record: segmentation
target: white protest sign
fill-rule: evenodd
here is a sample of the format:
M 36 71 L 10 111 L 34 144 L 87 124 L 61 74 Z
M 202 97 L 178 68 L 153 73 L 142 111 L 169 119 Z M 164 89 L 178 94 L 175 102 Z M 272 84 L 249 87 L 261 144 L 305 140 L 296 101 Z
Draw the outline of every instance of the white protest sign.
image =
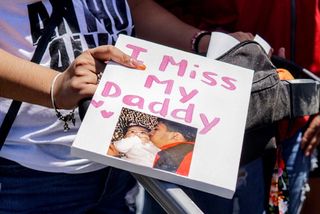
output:
M 147 68 L 143 70 L 132 69 L 110 62 L 107 66 L 72 148 L 73 154 L 98 162 L 153 177 L 187 186 L 228 198 L 232 198 L 235 188 L 245 126 L 253 75 L 254 71 L 175 49 L 127 36 L 121 35 L 116 43 L 116 47 L 145 64 Z M 194 145 L 191 164 L 188 174 L 184 176 L 179 174 L 131 163 L 126 160 L 107 155 L 108 150 L 115 133 L 115 128 L 119 123 L 123 108 L 144 113 L 153 117 L 163 118 L 196 128 L 196 139 Z

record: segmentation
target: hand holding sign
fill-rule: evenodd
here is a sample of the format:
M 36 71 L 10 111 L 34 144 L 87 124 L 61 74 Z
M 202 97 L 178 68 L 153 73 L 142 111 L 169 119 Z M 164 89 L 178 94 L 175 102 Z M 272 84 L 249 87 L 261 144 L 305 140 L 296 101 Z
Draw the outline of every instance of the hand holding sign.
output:
M 113 61 L 131 68 L 141 69 L 145 69 L 145 66 L 136 60 L 132 58 L 115 47 L 110 45 L 106 45 L 91 49 L 84 52 L 73 61 L 73 62 L 63 73 L 57 80 L 55 84 L 55 89 L 53 93 L 56 106 L 59 108 L 69 109 L 74 108 L 78 104 L 81 99 L 88 97 L 92 97 L 97 88 L 98 76 L 105 68 L 107 61 Z

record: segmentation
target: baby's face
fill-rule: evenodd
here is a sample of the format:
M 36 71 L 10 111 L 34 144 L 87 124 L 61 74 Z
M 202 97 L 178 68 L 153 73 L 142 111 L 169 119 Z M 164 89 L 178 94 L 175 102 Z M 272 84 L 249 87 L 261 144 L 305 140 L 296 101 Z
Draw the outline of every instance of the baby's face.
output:
M 149 133 L 148 129 L 138 126 L 131 126 L 133 127 L 129 127 L 125 135 L 125 138 L 134 136 L 138 136 L 141 140 L 142 142 L 147 143 L 149 140 Z

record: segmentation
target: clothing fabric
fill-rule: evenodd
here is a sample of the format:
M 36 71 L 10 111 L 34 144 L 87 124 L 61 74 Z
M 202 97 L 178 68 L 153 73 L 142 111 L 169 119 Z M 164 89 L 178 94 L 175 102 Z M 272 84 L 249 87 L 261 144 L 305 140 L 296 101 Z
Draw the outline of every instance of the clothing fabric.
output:
M 113 44 L 120 33 L 133 35 L 133 25 L 128 5 L 125 0 L 109 1 L 96 0 L 92 1 L 84 0 L 63 1 L 53 0 L 13 0 L 11 1 L 0 1 L 0 48 L 5 50 L 21 58 L 30 60 L 45 26 L 51 13 L 58 9 L 57 4 L 66 9 L 59 12 L 64 18 L 55 31 L 55 35 L 50 42 L 40 64 L 59 71 L 65 70 L 73 59 L 86 49 L 105 44 Z M 80 125 L 80 119 L 76 110 L 76 125 L 66 132 L 63 131 L 63 122 L 58 120 L 54 110 L 39 106 L 23 103 L 4 145 L 0 153 L 0 157 L 15 161 L 26 167 L 41 171 L 54 172 L 77 173 L 90 172 L 105 167 L 85 159 L 73 157 L 70 153 L 70 148 Z M 11 100 L 0 97 L 0 124 L 8 111 Z M 61 110 L 63 114 L 69 112 Z
M 28 169 L 14 162 L 0 158 L 0 214 L 6 214 L 21 213 L 62 214 L 104 213 L 113 214 L 133 214 L 135 210 L 130 210 L 128 204 L 130 201 L 125 200 L 128 189 L 133 188 L 136 182 L 128 172 L 109 167 L 89 173 L 73 174 L 44 172 Z
M 125 156 L 121 158 L 125 160 L 126 160 L 132 163 L 133 163 L 150 167 L 153 167 L 153 165 L 156 155 L 161 150 L 157 147 L 150 141 L 146 143 L 142 142 L 140 138 L 137 136 L 132 136 L 113 143 L 115 147 L 119 152 L 124 154 Z
M 194 142 L 176 142 L 178 143 L 174 143 L 166 145 L 160 148 L 162 150 L 158 152 L 156 157 L 154 161 L 154 168 L 157 168 L 176 173 L 178 174 L 187 176 L 188 175 L 191 163 L 192 155 L 194 146 Z
M 269 213 L 300 213 L 308 186 L 307 182 L 311 168 L 311 156 L 305 156 L 303 151 L 301 148 L 301 140 L 304 132 L 309 122 L 314 117 L 306 115 L 307 116 L 299 117 L 289 120 L 290 119 L 285 119 L 278 122 L 278 128 L 279 132 L 277 142 L 278 140 L 278 145 L 276 169 L 278 169 L 278 173 L 274 173 L 271 186 L 269 201 L 275 203 L 269 203 Z M 277 69 L 280 79 L 285 80 L 295 79 L 294 78 L 289 71 L 282 69 Z M 277 179 L 274 185 L 275 178 Z

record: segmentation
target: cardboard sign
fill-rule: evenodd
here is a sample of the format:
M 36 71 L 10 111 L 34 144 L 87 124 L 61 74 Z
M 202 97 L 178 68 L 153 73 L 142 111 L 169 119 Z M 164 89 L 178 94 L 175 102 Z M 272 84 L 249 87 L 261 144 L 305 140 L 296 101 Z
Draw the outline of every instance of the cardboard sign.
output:
M 72 151 L 74 155 L 104 164 L 197 189 L 231 199 L 235 190 L 243 138 L 253 75 L 253 71 L 240 67 L 146 41 L 122 35 L 117 40 L 116 47 L 147 65 L 145 71 L 128 68 L 112 62 L 108 63 L 101 80 L 72 147 Z

